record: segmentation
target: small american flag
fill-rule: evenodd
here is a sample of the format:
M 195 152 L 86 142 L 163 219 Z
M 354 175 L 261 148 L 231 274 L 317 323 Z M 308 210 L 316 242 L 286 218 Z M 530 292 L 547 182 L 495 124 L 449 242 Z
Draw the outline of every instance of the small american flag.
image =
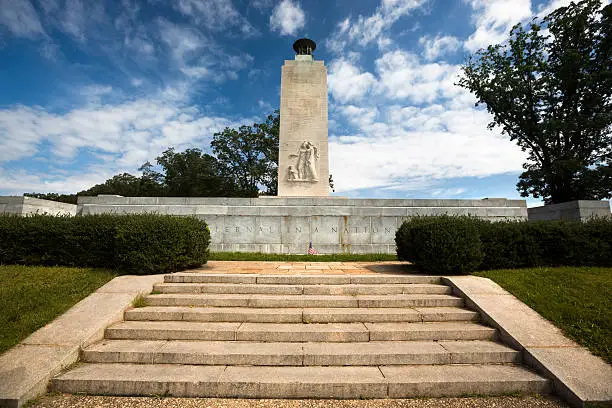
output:
M 309 244 L 309 248 L 307 253 L 310 255 L 318 254 L 317 253 L 317 251 L 313 248 L 312 243 L 311 241 Z

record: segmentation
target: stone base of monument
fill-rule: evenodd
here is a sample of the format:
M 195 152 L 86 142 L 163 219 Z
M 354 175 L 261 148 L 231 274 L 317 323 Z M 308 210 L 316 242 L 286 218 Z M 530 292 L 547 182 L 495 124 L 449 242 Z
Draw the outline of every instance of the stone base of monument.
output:
M 318 197 L 200 198 L 96 196 L 98 197 L 78 197 L 78 215 L 109 213 L 125 214 L 152 212 L 185 216 L 194 216 L 206 220 L 211 230 L 211 251 L 307 254 L 310 242 L 318 253 L 326 254 L 343 253 L 395 253 L 395 233 L 404 220 L 414 216 L 449 215 L 470 215 L 489 220 L 527 220 L 527 209 L 525 200 L 511 200 L 500 198 L 476 200 L 394 199 L 354 199 L 339 197 Z

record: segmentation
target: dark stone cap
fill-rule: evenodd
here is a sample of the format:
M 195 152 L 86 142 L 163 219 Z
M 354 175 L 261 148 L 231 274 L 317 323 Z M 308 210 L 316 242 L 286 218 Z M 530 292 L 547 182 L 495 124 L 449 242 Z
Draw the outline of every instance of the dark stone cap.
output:
M 293 48 L 298 55 L 312 55 L 312 53 L 316 48 L 316 44 L 314 41 L 307 38 L 301 38 L 294 42 L 293 47 Z

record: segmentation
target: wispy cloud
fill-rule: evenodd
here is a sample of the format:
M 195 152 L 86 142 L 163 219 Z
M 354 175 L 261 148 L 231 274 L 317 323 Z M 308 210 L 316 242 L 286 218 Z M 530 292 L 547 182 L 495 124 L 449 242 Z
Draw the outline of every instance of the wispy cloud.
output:
M 415 10 L 420 8 L 428 2 L 428 0 L 382 0 L 380 4 L 372 15 L 367 16 L 361 15 L 354 19 L 350 16 L 343 20 L 338 24 L 336 29 L 326 42 L 329 49 L 335 52 L 340 52 L 350 44 L 358 44 L 363 47 L 373 43 L 378 44 L 379 48 L 384 49 L 390 45 L 392 41 L 387 35 L 387 31 L 402 17 L 410 14 Z
M 212 31 L 223 31 L 233 29 L 238 29 L 244 35 L 256 35 L 258 32 L 245 17 L 238 12 L 231 0 L 179 0 L 174 2 L 174 7 L 184 15 L 191 17 L 197 25 Z
M 32 39 L 46 37 L 46 33 L 41 23 L 39 16 L 29 0 L 0 0 L 0 35 L 3 27 L 7 31 L 12 35 L 18 37 L 23 37 Z

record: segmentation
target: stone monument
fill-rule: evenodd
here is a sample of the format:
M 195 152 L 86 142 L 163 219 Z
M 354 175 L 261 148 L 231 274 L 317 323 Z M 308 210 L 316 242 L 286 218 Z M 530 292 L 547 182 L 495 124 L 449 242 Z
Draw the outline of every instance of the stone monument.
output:
M 279 150 L 278 197 L 241 198 L 189 197 L 121 197 L 117 196 L 79 197 L 77 215 L 109 213 L 142 213 L 153 212 L 202 218 L 209 224 L 211 235 L 211 251 L 306 254 L 311 244 L 319 253 L 395 253 L 395 232 L 407 218 L 416 216 L 449 214 L 470 215 L 489 220 L 527 220 L 526 200 L 509 200 L 501 198 L 474 200 L 418 199 L 357 199 L 329 196 L 327 76 L 323 61 L 314 61 L 312 53 L 316 46 L 310 39 L 300 39 L 294 43 L 295 60 L 286 61 L 282 69 Z
M 314 61 L 312 53 L 316 48 L 315 42 L 309 39 L 303 38 L 296 41 L 293 46 L 296 53 L 295 60 L 286 60 L 282 68 L 281 87 L 278 180 L 278 195 L 286 197 L 291 196 L 305 197 L 310 196 L 324 197 L 329 196 L 328 129 L 327 74 L 323 61 Z

